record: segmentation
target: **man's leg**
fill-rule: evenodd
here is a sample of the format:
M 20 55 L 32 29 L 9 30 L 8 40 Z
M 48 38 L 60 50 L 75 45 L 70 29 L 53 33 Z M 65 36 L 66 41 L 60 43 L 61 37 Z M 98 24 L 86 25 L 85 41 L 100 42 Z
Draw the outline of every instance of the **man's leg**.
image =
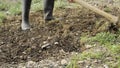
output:
M 53 12 L 54 4 L 54 0 L 44 0 L 44 17 L 45 21 L 49 21 L 53 19 Z
M 21 26 L 22 30 L 25 30 L 30 29 L 29 18 L 29 14 L 30 10 L 31 0 L 22 0 L 22 22 Z

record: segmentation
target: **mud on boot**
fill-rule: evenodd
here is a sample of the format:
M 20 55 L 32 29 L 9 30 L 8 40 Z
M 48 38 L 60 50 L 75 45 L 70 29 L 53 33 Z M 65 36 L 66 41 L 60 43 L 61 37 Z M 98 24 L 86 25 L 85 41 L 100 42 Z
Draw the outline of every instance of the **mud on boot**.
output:
M 27 24 L 26 22 L 22 22 L 21 24 L 21 28 L 22 30 L 26 30 L 30 29 L 30 25 L 27 21 Z

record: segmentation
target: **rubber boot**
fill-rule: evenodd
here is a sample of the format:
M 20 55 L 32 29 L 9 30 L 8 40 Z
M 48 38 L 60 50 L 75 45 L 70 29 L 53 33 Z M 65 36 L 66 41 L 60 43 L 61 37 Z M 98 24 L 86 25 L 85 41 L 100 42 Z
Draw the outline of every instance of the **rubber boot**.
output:
M 45 21 L 49 21 L 53 19 L 54 19 L 53 14 L 54 2 L 54 0 L 44 0 L 44 17 Z
M 31 0 L 22 0 L 22 21 L 21 26 L 22 30 L 25 30 L 30 29 L 29 19 L 29 15 L 31 3 Z

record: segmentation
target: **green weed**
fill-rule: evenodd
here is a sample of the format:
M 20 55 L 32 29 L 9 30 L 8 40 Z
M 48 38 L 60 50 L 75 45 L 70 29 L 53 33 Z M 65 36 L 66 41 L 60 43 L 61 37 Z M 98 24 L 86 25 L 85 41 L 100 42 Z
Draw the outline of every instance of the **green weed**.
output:
M 89 58 L 92 59 L 101 59 L 104 55 L 104 53 L 100 52 L 95 53 L 93 52 L 83 52 L 81 55 L 80 59 L 83 60 L 85 60 Z
M 101 45 L 108 50 L 104 53 L 100 52 L 100 53 L 89 52 L 85 52 L 81 53 L 81 58 L 79 59 L 84 60 L 85 60 L 89 58 L 92 59 L 90 58 L 100 59 L 104 59 L 105 60 L 107 56 L 105 55 L 110 55 L 108 56 L 113 57 L 111 58 L 116 60 L 112 61 L 109 61 L 109 58 L 108 61 L 104 61 L 104 63 L 109 64 L 107 65 L 111 68 L 120 68 L 120 57 L 119 59 L 120 53 L 120 40 L 119 42 L 120 38 L 120 32 L 119 32 L 116 34 L 115 34 L 108 32 L 102 32 L 97 34 L 95 34 L 97 35 L 93 37 L 87 36 L 81 37 L 81 40 L 80 41 L 84 43 L 92 44 L 96 44 L 97 42 L 98 46 Z
M 68 5 L 68 1 L 64 0 L 65 1 L 61 0 L 57 0 L 56 2 L 55 0 L 55 8 L 66 8 L 64 7 Z
M 103 11 L 107 12 L 111 12 L 111 8 L 107 7 L 103 9 L 105 10 Z
M 118 35 L 120 34 L 116 35 L 118 34 L 114 34 L 107 32 L 101 32 L 103 33 L 99 33 L 95 36 L 88 39 L 89 40 L 92 42 L 96 42 L 100 43 L 100 44 L 105 46 L 111 53 L 118 54 L 120 51 L 120 45 L 117 43 L 116 45 L 117 40 L 119 40 L 118 37 L 119 39 Z
M 7 11 L 9 11 L 11 15 L 16 15 L 21 13 L 21 4 L 19 3 L 17 3 L 13 5 L 10 5 L 10 9 Z
M 93 43 L 98 43 L 102 45 L 107 45 L 109 42 L 109 44 L 113 44 L 116 43 L 118 36 L 117 38 L 118 35 L 117 34 L 113 34 L 109 32 L 102 32 L 97 34 L 95 35 L 97 36 L 91 37 L 87 36 L 81 37 L 81 41 L 80 39 L 81 42 L 86 42 L 91 44 L 91 43 L 95 44 Z
M 112 44 L 106 44 L 105 47 L 113 54 L 120 54 L 120 45 Z
M 83 37 L 81 37 L 81 41 L 84 42 L 82 41 L 87 42 L 91 44 L 92 43 L 99 43 L 101 45 L 105 46 L 111 53 L 118 54 L 120 51 L 120 47 L 119 42 L 120 44 L 119 39 L 120 41 L 119 37 L 119 34 L 113 34 L 109 32 L 101 32 L 103 33 L 98 33 L 96 36 L 92 37 L 87 37 L 89 36 Z
M 43 0 L 33 0 L 31 7 L 32 12 L 33 11 L 36 11 L 43 10 Z
M 33 11 L 36 11 L 43 10 L 43 6 L 44 8 L 43 3 L 45 1 L 41 0 L 35 0 L 32 2 L 32 6 L 31 7 Z M 66 0 L 62 1 L 63 0 L 56 0 L 55 3 L 55 9 L 58 8 L 64 8 L 68 3 Z
M 0 12 L 0 26 L 2 24 L 4 19 L 5 19 L 6 15 L 2 12 Z
M 7 10 L 9 5 L 6 3 L 2 3 L 4 2 L 0 3 L 0 11 L 2 11 Z
M 65 67 L 68 68 L 78 68 L 77 63 L 79 59 L 80 56 L 78 55 L 74 55 L 72 58 L 71 62 Z
M 90 59 L 102 59 L 104 57 L 104 53 L 100 52 L 95 53 L 91 52 L 83 52 L 83 53 L 76 55 L 73 56 L 70 62 L 66 67 L 67 68 L 78 68 L 78 61 Z
M 101 32 L 103 33 L 98 33 L 96 36 L 91 38 L 91 41 L 95 41 L 100 43 L 100 44 L 113 43 L 115 42 L 116 38 L 116 34 L 113 34 L 109 32 Z

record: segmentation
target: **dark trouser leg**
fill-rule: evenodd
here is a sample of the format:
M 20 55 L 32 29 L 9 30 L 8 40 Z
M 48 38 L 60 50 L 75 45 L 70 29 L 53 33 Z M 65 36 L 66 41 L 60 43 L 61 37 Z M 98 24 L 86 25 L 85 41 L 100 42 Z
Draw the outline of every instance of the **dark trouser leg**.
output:
M 54 4 L 54 0 L 44 0 L 44 19 L 49 21 L 49 20 L 53 19 L 53 12 Z
M 29 21 L 29 15 L 31 2 L 33 0 L 22 0 L 22 22 L 21 27 L 24 31 L 25 30 L 30 28 Z

